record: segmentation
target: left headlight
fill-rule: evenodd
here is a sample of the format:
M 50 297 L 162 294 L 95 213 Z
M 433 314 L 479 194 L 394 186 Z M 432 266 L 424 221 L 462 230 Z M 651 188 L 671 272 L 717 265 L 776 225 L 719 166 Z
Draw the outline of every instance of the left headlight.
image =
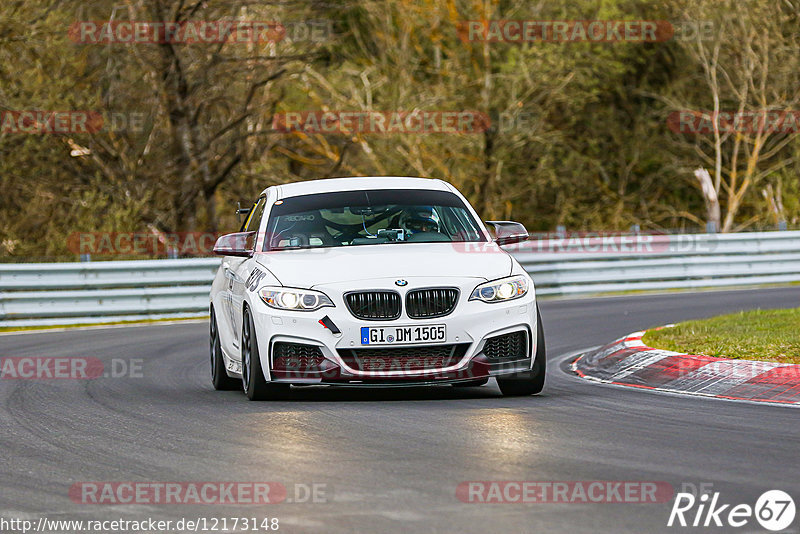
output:
M 472 293 L 469 300 L 479 300 L 490 303 L 497 302 L 503 302 L 522 297 L 527 294 L 529 287 L 529 280 L 523 275 L 517 275 L 485 283 L 477 286 Z
M 334 307 L 333 301 L 323 293 L 317 291 L 291 288 L 285 288 L 265 287 L 259 290 L 259 296 L 267 305 L 273 308 L 282 310 L 303 311 L 314 311 L 324 307 Z

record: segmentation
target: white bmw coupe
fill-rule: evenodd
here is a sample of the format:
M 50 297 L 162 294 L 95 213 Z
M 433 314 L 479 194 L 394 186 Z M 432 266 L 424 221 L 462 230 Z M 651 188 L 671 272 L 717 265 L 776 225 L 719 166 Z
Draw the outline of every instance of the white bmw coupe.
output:
M 487 222 L 491 234 L 464 197 L 449 183 L 433 179 L 389 177 L 358 177 L 308 181 L 266 188 L 249 211 L 240 232 L 219 237 L 213 252 L 224 256 L 210 292 L 210 359 L 213 385 L 217 389 L 243 389 L 250 400 L 283 398 L 293 385 L 369 386 L 436 385 L 477 386 L 495 377 L 503 395 L 531 395 L 543 390 L 546 364 L 544 335 L 531 278 L 500 245 L 523 241 L 529 237 L 523 225 L 506 221 Z

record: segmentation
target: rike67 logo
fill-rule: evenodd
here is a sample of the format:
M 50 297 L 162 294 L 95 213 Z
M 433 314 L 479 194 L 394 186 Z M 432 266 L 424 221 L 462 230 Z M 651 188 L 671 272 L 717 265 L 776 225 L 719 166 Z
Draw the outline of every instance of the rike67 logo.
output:
M 720 493 L 716 491 L 712 494 L 704 493 L 698 497 L 690 493 L 677 493 L 669 518 L 667 526 L 695 527 L 726 526 L 737 528 L 750 524 L 753 518 L 764 528 L 770 531 L 782 531 L 788 528 L 794 521 L 796 512 L 795 504 L 791 496 L 780 490 L 769 490 L 760 495 L 753 506 L 743 503 L 734 505 L 720 503 Z

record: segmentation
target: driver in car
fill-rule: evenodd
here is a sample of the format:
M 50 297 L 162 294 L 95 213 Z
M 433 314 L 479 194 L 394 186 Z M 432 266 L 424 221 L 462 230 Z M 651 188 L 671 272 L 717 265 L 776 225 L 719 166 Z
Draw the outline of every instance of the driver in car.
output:
M 419 233 L 439 233 L 439 217 L 432 208 L 414 208 L 410 211 L 406 211 L 401 217 L 399 222 L 401 227 L 405 232 L 407 236 Z

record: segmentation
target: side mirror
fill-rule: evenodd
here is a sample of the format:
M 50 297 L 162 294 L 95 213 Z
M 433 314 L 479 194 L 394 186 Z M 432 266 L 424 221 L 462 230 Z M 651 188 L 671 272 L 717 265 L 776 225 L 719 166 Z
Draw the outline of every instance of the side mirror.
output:
M 525 227 L 521 223 L 510 221 L 485 221 L 486 224 L 493 229 L 495 242 L 499 245 L 505 245 L 517 243 L 525 241 L 530 237 Z
M 256 231 L 249 232 L 240 232 L 223 235 L 218 238 L 213 249 L 214 254 L 225 256 L 252 257 L 254 250 Z

